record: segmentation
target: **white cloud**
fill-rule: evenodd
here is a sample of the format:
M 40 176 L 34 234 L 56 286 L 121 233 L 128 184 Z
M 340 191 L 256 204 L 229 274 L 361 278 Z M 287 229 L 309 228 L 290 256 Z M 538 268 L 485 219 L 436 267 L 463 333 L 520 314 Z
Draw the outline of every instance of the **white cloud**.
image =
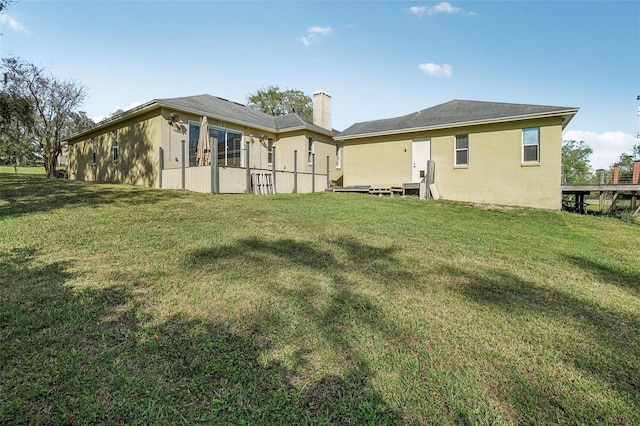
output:
M 442 2 L 438 4 L 426 10 L 429 15 L 431 15 L 439 13 L 458 13 L 462 11 L 460 8 L 452 6 L 450 3 L 446 2 Z
M 6 24 L 12 29 L 17 32 L 27 34 L 29 33 L 27 28 L 8 14 L 0 14 L 0 24 Z
M 333 34 L 333 29 L 330 27 L 325 27 L 315 26 L 307 29 L 307 35 L 300 39 L 303 44 L 307 46 L 320 42 L 321 38 L 328 36 Z
M 577 130 L 563 132 L 563 140 L 573 140 L 586 142 L 593 151 L 590 157 L 590 164 L 594 170 L 601 168 L 606 169 L 612 164 L 617 162 L 621 154 L 626 153 L 631 155 L 631 148 L 636 144 L 640 143 L 638 139 L 632 135 L 621 132 L 613 132 L 597 133 L 589 131 Z
M 413 6 L 407 9 L 408 12 L 416 16 L 421 17 L 426 14 L 428 15 L 432 15 L 441 13 L 450 14 L 460 13 L 464 11 L 461 8 L 453 6 L 450 2 L 441 2 L 432 7 L 420 6 Z M 469 15 L 475 15 L 475 12 L 470 12 Z
M 453 70 L 452 66 L 448 64 L 442 64 L 426 63 L 419 65 L 419 69 L 425 73 L 433 77 L 438 77 L 449 78 L 452 76 Z
M 423 7 L 414 6 L 407 9 L 409 13 L 421 17 L 423 16 L 427 9 L 428 8 L 423 6 Z
M 330 27 L 323 27 L 315 26 L 308 29 L 308 33 L 311 34 L 325 35 L 324 36 L 330 35 L 333 33 L 333 29 Z

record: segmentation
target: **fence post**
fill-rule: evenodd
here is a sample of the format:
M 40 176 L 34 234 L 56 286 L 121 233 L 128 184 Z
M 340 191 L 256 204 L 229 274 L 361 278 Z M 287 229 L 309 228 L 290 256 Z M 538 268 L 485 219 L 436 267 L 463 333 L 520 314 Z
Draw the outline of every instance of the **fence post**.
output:
M 249 155 L 250 143 L 250 139 L 246 139 L 245 143 L 246 143 L 245 161 L 246 169 L 246 192 L 247 194 L 251 193 L 251 177 L 249 161 L 250 156 Z
M 327 173 L 327 180 L 326 185 L 327 183 L 327 188 L 330 188 L 331 184 L 330 177 L 330 158 L 328 155 L 326 158 L 326 163 L 327 169 L 326 167 Z
M 599 179 L 599 184 L 601 185 L 605 184 L 605 170 L 603 169 L 598 169 L 597 171 Z
M 218 163 L 217 142 L 217 138 L 211 137 L 209 138 L 210 148 L 209 150 L 210 154 L 210 165 L 211 193 L 213 194 L 218 193 Z
M 312 163 L 312 191 L 310 192 L 314 193 L 315 191 L 315 162 L 315 153 L 311 153 Z
M 425 180 L 426 187 L 425 185 L 425 199 L 429 199 L 431 195 L 430 192 L 430 183 L 431 178 L 432 166 L 430 159 L 429 161 L 428 159 L 426 167 Z
M 272 146 L 272 176 L 273 194 L 277 193 L 276 188 L 276 157 L 275 153 L 276 149 L 275 143 L 273 143 Z
M 185 172 L 185 140 L 182 140 L 181 143 L 182 152 L 181 177 L 182 184 L 181 185 L 181 189 L 185 191 L 185 177 L 186 179 Z
M 614 166 L 613 173 L 613 184 L 618 184 L 619 182 L 619 177 L 620 167 L 618 166 Z
M 297 183 L 298 179 L 297 168 L 297 150 L 294 150 L 294 182 L 293 193 L 297 193 Z
M 160 147 L 159 150 L 159 174 L 158 178 L 159 186 L 160 190 L 162 187 L 162 172 L 164 168 L 164 151 L 162 147 Z
M 632 184 L 638 184 L 639 179 L 640 175 L 640 160 L 636 160 L 633 164 L 632 175 Z M 632 193 L 631 204 L 631 208 L 632 212 L 636 212 L 637 214 L 637 202 L 638 196 L 637 191 Z

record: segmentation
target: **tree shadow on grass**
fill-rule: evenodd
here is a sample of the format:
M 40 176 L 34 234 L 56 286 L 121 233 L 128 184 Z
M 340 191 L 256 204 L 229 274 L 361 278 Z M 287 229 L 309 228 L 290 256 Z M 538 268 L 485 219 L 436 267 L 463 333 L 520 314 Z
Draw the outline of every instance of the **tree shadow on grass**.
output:
M 394 247 L 378 247 L 365 244 L 351 238 L 334 238 L 315 243 L 290 239 L 269 240 L 257 237 L 239 240 L 229 245 L 215 246 L 193 251 L 189 257 L 192 267 L 199 267 L 207 265 L 213 265 L 227 259 L 236 260 L 240 259 L 250 267 L 259 272 L 267 272 L 274 266 L 281 269 L 294 265 L 305 267 L 315 271 L 321 272 L 332 278 L 339 277 L 344 271 L 357 271 L 364 274 L 376 274 L 382 281 L 409 282 L 414 278 L 412 274 L 401 268 L 390 267 L 396 260 L 395 256 L 398 250 Z M 328 245 L 329 249 L 317 247 L 321 245 Z
M 567 255 L 566 258 L 572 264 L 595 275 L 600 280 L 606 283 L 629 290 L 636 296 L 640 296 L 640 259 L 636 258 L 638 262 L 637 269 L 633 270 L 629 268 L 625 268 L 621 266 L 617 267 L 613 265 L 604 263 L 584 256 L 579 256 Z
M 395 266 L 397 249 L 393 247 L 377 247 L 349 238 L 334 238 L 313 242 L 288 239 L 270 240 L 256 238 L 240 240 L 231 245 L 217 246 L 194 251 L 190 257 L 192 267 L 210 267 L 223 270 L 229 265 L 241 264 L 255 276 L 265 277 L 263 284 L 276 300 L 281 300 L 294 309 L 305 324 L 299 331 L 317 330 L 318 336 L 301 336 L 290 337 L 298 345 L 291 360 L 294 371 L 307 365 L 305 342 L 310 339 L 318 339 L 327 344 L 335 358 L 341 360 L 342 373 L 325 376 L 310 386 L 304 399 L 305 407 L 315 413 L 320 413 L 331 422 L 344 423 L 355 415 L 364 415 L 357 423 L 363 420 L 371 424 L 394 424 L 400 422 L 400 414 L 395 412 L 376 394 L 371 385 L 371 379 L 374 374 L 365 358 L 359 351 L 357 341 L 363 330 L 396 341 L 409 333 L 388 321 L 374 294 L 393 291 L 414 280 L 411 273 Z M 265 336 L 277 334 L 283 325 L 276 321 L 270 308 L 256 310 L 254 315 L 255 334 Z M 278 274 L 293 269 L 299 273 L 300 281 L 282 283 L 272 278 Z M 371 286 L 365 289 L 351 280 L 351 276 L 368 277 Z
M 348 378 L 326 377 L 301 390 L 292 384 L 290 371 L 276 361 L 261 361 L 261 355 L 269 345 L 252 335 L 234 332 L 224 323 L 177 314 L 160 321 L 154 320 L 143 308 L 145 296 L 139 287 L 123 285 L 100 288 L 91 286 L 74 288 L 69 284 L 76 276 L 70 263 L 48 263 L 41 258 L 37 249 L 28 248 L 0 255 L 0 333 L 2 350 L 0 354 L 0 423 L 5 424 L 177 424 L 398 424 L 400 419 L 369 386 L 366 377 L 356 372 Z
M 611 310 L 592 301 L 581 299 L 555 289 L 534 284 L 515 275 L 501 270 L 479 270 L 469 271 L 461 268 L 447 267 L 440 272 L 457 278 L 463 283 L 459 288 L 460 292 L 476 302 L 500 309 L 511 316 L 539 317 L 554 320 L 549 324 L 563 324 L 570 329 L 575 326 L 575 333 L 590 340 L 586 343 L 572 338 L 560 330 L 555 335 L 553 325 L 546 332 L 544 345 L 550 345 L 561 354 L 563 360 L 613 388 L 634 408 L 640 410 L 640 346 L 637 341 L 640 330 L 640 318 L 627 312 Z M 562 409 L 563 402 L 558 400 L 567 397 L 562 395 L 554 395 L 547 389 L 537 389 L 534 380 L 529 381 L 514 372 L 513 379 L 523 389 L 516 394 L 527 400 L 519 402 L 523 406 L 540 405 L 544 400 L 550 412 L 555 407 L 556 411 Z M 594 405 L 591 412 L 597 413 L 599 409 Z M 590 403 L 585 401 L 584 405 L 588 407 Z M 586 351 L 584 344 L 589 344 Z
M 80 182 L 57 179 L 47 179 L 41 176 L 20 175 L 16 176 L 4 174 L 0 174 L 0 219 L 27 214 L 52 211 L 61 208 L 73 206 L 95 206 L 120 202 L 130 204 L 142 204 L 157 203 L 163 200 L 184 196 L 183 194 L 173 191 L 155 191 L 140 187 L 88 182 Z

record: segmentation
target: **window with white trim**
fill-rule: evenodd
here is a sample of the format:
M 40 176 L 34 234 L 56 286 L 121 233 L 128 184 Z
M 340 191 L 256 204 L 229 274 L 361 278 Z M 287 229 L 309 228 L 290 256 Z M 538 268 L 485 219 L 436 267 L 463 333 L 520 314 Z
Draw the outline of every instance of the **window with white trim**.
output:
M 195 123 L 189 122 L 189 133 L 188 156 L 188 167 L 195 167 L 197 164 L 197 151 L 201 127 L 199 123 Z
M 342 147 L 340 144 L 336 144 L 336 169 L 341 169 L 341 165 L 342 161 L 341 157 L 342 155 Z
M 313 163 L 314 159 L 314 141 L 313 137 L 308 137 L 308 163 L 311 164 Z
M 243 140 L 243 135 L 242 133 L 226 129 L 216 128 L 209 125 L 209 137 L 212 137 L 218 141 L 218 164 L 221 166 L 227 166 L 244 167 L 244 153 L 246 148 L 242 142 Z
M 227 166 L 244 167 L 244 153 L 246 149 L 242 142 L 243 138 L 242 133 L 227 129 L 208 126 L 209 139 L 213 138 L 215 144 L 217 141 L 218 157 L 218 166 Z M 189 166 L 193 167 L 197 165 L 197 148 L 201 129 L 199 123 L 189 123 Z M 204 148 L 209 150 L 209 147 Z
M 527 128 L 523 129 L 522 138 L 522 163 L 540 163 L 540 130 L 538 126 L 533 128 Z
M 112 136 L 113 134 L 112 147 L 112 161 L 117 161 L 119 157 L 118 148 L 117 132 L 113 130 Z
M 95 137 L 91 139 L 92 143 L 92 165 L 96 165 L 97 161 L 97 154 L 96 156 L 97 148 L 97 142 Z
M 455 149 L 454 166 L 468 166 L 469 162 L 469 138 L 467 133 L 463 135 L 455 135 Z
M 267 163 L 270 165 L 274 164 L 273 163 L 273 153 L 274 143 L 274 139 L 270 138 L 269 137 L 267 144 L 268 153 L 267 154 Z

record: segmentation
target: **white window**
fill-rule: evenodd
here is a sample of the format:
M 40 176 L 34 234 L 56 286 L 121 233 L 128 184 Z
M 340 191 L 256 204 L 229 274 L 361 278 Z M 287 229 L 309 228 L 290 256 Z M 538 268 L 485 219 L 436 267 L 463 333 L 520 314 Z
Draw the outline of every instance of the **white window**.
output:
M 313 137 L 308 137 L 308 163 L 311 164 L 313 163 L 314 159 L 314 141 Z
M 195 123 L 189 122 L 189 140 L 188 149 L 189 167 L 195 167 L 197 164 L 197 151 L 200 132 L 201 131 L 199 123 Z
M 540 130 L 538 126 L 534 128 L 527 128 L 523 129 L 522 143 L 522 163 L 540 163 Z
M 209 138 L 213 137 L 217 141 L 218 147 L 218 162 L 219 166 L 243 167 L 245 159 L 243 154 L 246 149 L 246 143 L 242 143 L 244 138 L 242 133 L 231 130 L 209 126 Z
M 267 161 L 269 165 L 272 165 L 273 163 L 273 153 L 274 143 L 274 139 L 270 138 L 268 140 L 267 147 L 268 151 L 267 156 Z
M 341 169 L 341 164 L 342 146 L 338 144 L 336 146 L 336 169 Z
M 117 132 L 115 131 L 113 132 L 112 149 L 112 159 L 113 161 L 117 161 L 118 159 L 118 147 Z
M 455 135 L 455 151 L 454 166 L 468 166 L 469 162 L 469 139 L 467 134 L 462 135 Z
M 96 156 L 97 146 L 97 142 L 95 137 L 93 138 L 92 139 L 92 165 L 96 165 L 97 160 Z

